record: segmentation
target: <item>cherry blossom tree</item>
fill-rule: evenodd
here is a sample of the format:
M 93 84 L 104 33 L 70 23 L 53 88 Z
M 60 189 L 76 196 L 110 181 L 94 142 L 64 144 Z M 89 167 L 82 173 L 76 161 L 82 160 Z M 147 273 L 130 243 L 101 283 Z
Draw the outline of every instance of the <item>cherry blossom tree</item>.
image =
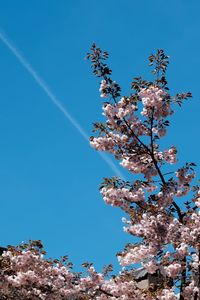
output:
M 100 78 L 100 89 L 101 97 L 105 99 L 103 106 L 104 123 L 98 122 L 93 125 L 96 136 L 91 136 L 90 145 L 99 151 L 103 151 L 113 154 L 120 164 L 132 174 L 133 181 L 125 181 L 117 177 L 105 178 L 100 187 L 100 191 L 106 204 L 120 208 L 125 212 L 124 223 L 124 231 L 134 237 L 117 256 L 122 268 L 120 274 L 110 275 L 113 266 L 107 266 L 100 274 L 95 270 L 93 264 L 87 263 L 82 264 L 85 269 L 82 273 L 74 272 L 72 266 L 67 257 L 63 257 L 59 260 L 53 260 L 46 258 L 41 241 L 34 241 L 15 247 L 9 247 L 2 255 L 0 259 L 0 299 L 33 300 L 37 299 L 48 300 L 87 299 L 105 300 L 109 299 L 134 300 L 195 300 L 200 299 L 199 289 L 200 261 L 200 188 L 195 182 L 195 163 L 187 163 L 182 167 L 175 170 L 171 166 L 177 163 L 177 151 L 174 145 L 162 150 L 159 141 L 166 135 L 170 116 L 174 114 L 175 107 L 191 97 L 191 93 L 181 93 L 171 96 L 167 85 L 166 72 L 169 61 L 163 50 L 158 50 L 156 54 L 149 56 L 149 63 L 152 68 L 153 80 L 148 81 L 138 77 L 133 79 L 130 96 L 122 96 L 120 86 L 111 79 L 112 70 L 107 66 L 108 53 L 103 51 L 94 44 L 86 57 L 90 60 L 94 75 Z M 160 274 L 161 280 L 147 288 L 139 286 L 135 275 L 139 265 L 150 274 Z
M 187 163 L 176 171 L 164 172 L 166 164 L 172 165 L 176 163 L 177 150 L 174 145 L 164 150 L 160 149 L 159 140 L 165 136 L 170 123 L 168 119 L 174 112 L 175 104 L 181 106 L 182 102 L 191 97 L 191 93 L 181 93 L 171 96 L 167 85 L 166 72 L 169 61 L 163 50 L 158 50 L 156 54 L 149 57 L 149 64 L 153 69 L 154 81 L 147 81 L 137 76 L 132 83 L 132 93 L 128 96 L 121 96 L 121 89 L 117 83 L 111 79 L 111 69 L 105 64 L 109 54 L 94 45 L 87 57 L 91 60 L 94 74 L 102 79 L 100 86 L 101 97 L 107 100 L 103 105 L 103 113 L 107 119 L 105 123 L 95 123 L 94 126 L 99 136 L 91 138 L 91 144 L 95 149 L 112 153 L 122 166 L 135 175 L 140 174 L 140 177 L 132 182 L 126 182 L 118 178 L 105 179 L 101 187 L 101 193 L 105 202 L 110 205 L 119 207 L 126 212 L 128 217 L 122 220 L 125 224 L 124 231 L 139 238 L 139 242 L 127 245 L 122 253 L 118 254 L 119 263 L 124 267 L 133 266 L 139 262 L 150 273 L 154 273 L 159 269 L 165 278 L 163 283 L 161 297 L 158 290 L 158 299 L 197 299 L 199 295 L 199 267 L 200 247 L 199 224 L 200 188 L 191 184 L 195 176 L 194 163 Z M 169 288 L 167 279 L 173 279 L 173 286 Z M 174 295 L 178 289 L 180 296 Z

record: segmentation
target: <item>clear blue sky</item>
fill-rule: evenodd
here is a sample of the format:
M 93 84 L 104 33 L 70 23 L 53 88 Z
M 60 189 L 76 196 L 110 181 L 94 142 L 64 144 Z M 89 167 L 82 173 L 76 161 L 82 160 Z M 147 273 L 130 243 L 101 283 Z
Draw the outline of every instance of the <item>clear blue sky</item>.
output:
M 151 0 L 138 1 L 134 0 L 22 0 L 18 1 L 0 0 L 0 27 L 8 36 L 42 77 L 68 110 L 90 135 L 93 121 L 102 120 L 97 80 L 92 77 L 89 64 L 83 58 L 94 40 L 101 47 L 110 52 L 110 64 L 113 70 L 113 78 L 121 84 L 125 93 L 129 92 L 131 80 L 136 75 L 148 76 L 147 58 L 156 48 L 162 48 L 172 57 L 168 74 L 169 84 L 172 92 L 191 91 L 195 98 L 178 110 L 165 143 L 169 145 L 177 144 L 180 162 L 191 161 L 199 163 L 199 143 L 200 81 L 199 75 L 200 65 L 200 20 L 199 16 L 200 4 L 199 0 Z M 68 254 L 77 267 L 84 261 L 94 261 L 99 270 L 102 265 L 110 262 L 116 264 L 115 253 L 123 249 L 124 244 L 133 240 L 123 232 L 121 218 L 123 214 L 118 210 L 105 205 L 99 194 L 98 188 L 103 178 L 114 175 L 112 171 L 57 108 L 5 45 L 1 41 L 0 46 L 0 197 L 1 201 L 0 238 L 0 245 L 16 244 L 29 239 L 42 239 L 50 256 L 57 257 L 61 255 Z

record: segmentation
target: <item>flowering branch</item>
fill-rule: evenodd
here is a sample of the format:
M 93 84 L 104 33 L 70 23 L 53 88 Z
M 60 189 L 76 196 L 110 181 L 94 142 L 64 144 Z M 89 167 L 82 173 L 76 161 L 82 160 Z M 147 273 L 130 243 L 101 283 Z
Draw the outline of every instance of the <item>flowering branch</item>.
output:
M 152 274 L 159 269 L 164 276 L 171 277 L 178 284 L 181 280 L 180 293 L 180 299 L 187 299 L 186 295 L 191 286 L 187 280 L 187 274 L 191 274 L 187 269 L 187 257 L 192 248 L 196 252 L 195 243 L 186 239 L 185 233 L 190 227 L 197 215 L 192 214 L 188 211 L 182 211 L 180 207 L 175 201 L 174 197 L 182 197 L 188 194 L 191 189 L 190 183 L 194 177 L 193 164 L 189 164 L 175 172 L 162 173 L 161 166 L 167 163 L 176 164 L 176 150 L 174 146 L 163 152 L 159 150 L 158 140 L 166 135 L 169 122 L 166 118 L 174 113 L 171 105 L 176 104 L 182 105 L 183 100 L 191 97 L 191 93 L 179 93 L 173 97 L 169 95 L 169 88 L 167 87 L 166 70 L 169 63 L 169 57 L 165 55 L 163 50 L 158 50 L 156 54 L 149 57 L 150 66 L 154 67 L 152 72 L 156 77 L 154 81 L 147 81 L 139 77 L 135 78 L 131 88 L 136 92 L 128 96 L 121 97 L 121 89 L 117 83 L 110 78 L 112 72 L 105 62 L 108 57 L 108 53 L 103 51 L 94 44 L 86 58 L 91 60 L 95 75 L 103 78 L 100 85 L 101 97 L 113 100 L 114 104 L 106 102 L 103 107 L 104 114 L 107 119 L 107 129 L 111 134 L 112 138 L 108 141 L 108 133 L 103 137 L 91 138 L 91 145 L 98 150 L 107 151 L 114 154 L 117 159 L 121 160 L 121 165 L 133 173 L 144 175 L 146 181 L 124 184 L 116 179 L 105 181 L 101 188 L 101 192 L 106 203 L 115 206 L 121 207 L 129 216 L 130 220 L 123 219 L 127 226 L 123 229 L 132 235 L 142 238 L 141 244 L 134 246 L 129 245 L 118 257 L 120 262 L 123 266 L 140 263 Z M 159 176 L 162 184 L 159 192 L 155 184 L 154 176 Z M 150 144 L 145 144 L 142 136 L 150 136 Z M 164 176 L 171 173 L 175 176 L 166 181 Z M 142 104 L 141 118 L 137 113 Z M 146 192 L 151 193 L 146 202 L 145 198 Z M 172 247 L 174 251 L 167 251 Z M 120 152 L 116 150 L 120 146 Z M 153 240 L 156 235 L 157 241 Z M 197 237 L 197 244 L 200 242 Z

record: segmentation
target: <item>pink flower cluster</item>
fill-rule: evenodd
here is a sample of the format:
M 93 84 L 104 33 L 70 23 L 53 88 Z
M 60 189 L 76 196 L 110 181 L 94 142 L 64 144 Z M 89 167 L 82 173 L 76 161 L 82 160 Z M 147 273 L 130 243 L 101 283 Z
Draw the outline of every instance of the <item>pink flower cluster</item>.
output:
M 194 299 L 196 293 L 197 293 L 198 296 L 199 292 L 199 287 L 197 287 L 194 281 L 195 280 L 191 280 L 191 282 L 185 287 L 183 292 L 184 300 L 191 300 L 192 298 Z
M 124 133 L 123 135 L 117 134 L 111 132 L 110 131 L 109 136 L 101 136 L 97 138 L 93 137 L 90 140 L 90 145 L 99 151 L 104 151 L 115 154 L 117 153 L 117 149 L 122 147 L 127 143 L 128 139 L 128 138 Z
M 0 293 L 1 299 L 4 299 L 3 296 L 8 294 L 8 298 L 8 299 L 12 299 L 11 295 L 14 293 L 19 296 L 15 299 L 39 299 L 43 300 L 50 299 L 54 300 L 63 299 L 63 297 L 73 296 L 80 293 L 80 286 L 74 284 L 74 281 L 76 281 L 76 276 L 71 272 L 65 266 L 61 264 L 54 265 L 43 258 L 40 254 L 30 250 L 25 251 L 16 252 L 12 251 L 8 251 L 4 252 L 2 256 L 6 266 L 5 273 L 1 274 Z M 10 298 L 9 297 L 10 292 Z
M 88 300 L 92 299 L 101 300 L 113 300 L 117 299 L 130 300 L 153 300 L 154 298 L 149 295 L 146 299 L 146 295 L 142 290 L 138 288 L 134 278 L 125 273 L 118 274 L 115 278 L 106 279 L 103 274 L 96 272 L 93 266 L 89 265 L 87 268 L 87 276 L 80 277 L 80 274 L 73 272 L 61 262 L 53 262 L 44 258 L 39 251 L 33 250 L 19 250 L 13 249 L 3 253 L 1 261 L 0 280 L 0 299 L 41 300 L 58 300 L 71 299 Z
M 119 263 L 123 266 L 130 266 L 128 265 L 139 263 L 148 258 L 154 258 L 156 254 L 156 250 L 154 246 L 150 247 L 151 246 L 140 245 L 138 246 L 132 247 L 126 252 L 119 255 L 118 256 Z
M 96 150 L 100 151 L 104 151 L 115 154 L 115 152 L 116 152 L 114 148 L 116 145 L 114 140 L 110 137 L 99 137 L 97 138 L 91 138 L 90 143 L 90 145 L 96 149 Z
M 164 155 L 165 159 L 168 163 L 173 164 L 177 162 L 176 157 L 176 155 L 177 151 L 175 146 L 173 146 L 169 149 L 164 151 Z
M 112 105 L 109 103 L 105 103 L 103 106 L 103 111 L 104 111 L 103 115 L 105 115 L 109 120 L 115 117 L 119 118 L 117 119 L 122 119 L 127 116 L 130 115 L 134 114 L 134 113 L 137 109 L 137 108 L 136 104 L 131 103 L 131 102 L 130 98 L 122 97 L 118 103 L 114 105 Z
M 139 93 L 139 95 L 142 101 L 143 106 L 144 106 L 142 111 L 141 114 L 146 117 L 149 117 L 152 113 L 152 109 L 154 112 L 154 117 L 157 119 L 164 118 L 173 113 L 173 111 L 170 106 L 170 102 L 168 100 L 168 95 L 164 90 L 157 86 L 153 85 L 147 88 L 143 88 Z
M 117 188 L 111 187 L 109 188 L 105 187 L 101 189 L 101 193 L 103 196 L 104 201 L 108 204 L 112 206 L 125 207 L 123 208 L 129 207 L 130 203 L 141 202 L 143 202 L 145 198 L 144 196 L 144 192 L 142 188 L 138 188 L 137 190 L 131 191 L 129 189 L 125 188 Z
M 164 268 L 164 271 L 168 277 L 175 278 L 177 278 L 182 269 L 182 267 L 180 263 L 173 263 Z
M 174 291 L 172 290 L 174 289 L 163 289 L 162 294 L 160 296 L 159 295 L 157 299 L 162 300 L 178 300 L 178 295 L 176 295 Z

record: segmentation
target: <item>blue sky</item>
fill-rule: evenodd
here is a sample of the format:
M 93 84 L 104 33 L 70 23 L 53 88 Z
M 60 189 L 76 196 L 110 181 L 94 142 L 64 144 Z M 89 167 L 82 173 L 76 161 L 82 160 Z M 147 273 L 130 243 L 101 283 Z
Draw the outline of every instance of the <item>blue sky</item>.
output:
M 113 76 L 122 86 L 124 93 L 129 93 L 132 78 L 139 75 L 148 77 L 150 73 L 146 58 L 157 48 L 163 48 L 170 56 L 171 62 L 168 73 L 169 85 L 172 92 L 192 91 L 194 98 L 179 109 L 172 121 L 172 126 L 164 144 L 178 146 L 180 163 L 187 161 L 199 162 L 199 116 L 200 106 L 199 101 L 200 37 L 199 0 L 173 0 L 166 1 L 158 0 L 147 1 L 123 0 L 75 0 L 22 0 L 18 1 L 0 0 L 0 28 L 27 59 L 70 113 L 90 136 L 92 132 L 92 123 L 102 119 L 101 110 L 101 101 L 98 90 L 98 80 L 92 77 L 89 63 L 83 58 L 94 40 L 101 47 L 110 52 L 110 64 L 113 71 Z M 117 264 L 115 253 L 123 249 L 124 244 L 133 240 L 123 232 L 121 218 L 123 214 L 118 210 L 105 205 L 99 194 L 98 188 L 103 178 L 114 175 L 111 169 L 89 145 L 59 110 L 6 46 L 1 41 L 0 46 L 0 157 L 0 188 L 1 210 L 0 227 L 1 245 L 16 244 L 29 239 L 42 239 L 49 255 L 55 257 L 68 254 L 77 267 L 84 261 L 94 261 L 99 270 L 103 264 L 112 263 Z M 121 170 L 126 177 L 126 172 Z

